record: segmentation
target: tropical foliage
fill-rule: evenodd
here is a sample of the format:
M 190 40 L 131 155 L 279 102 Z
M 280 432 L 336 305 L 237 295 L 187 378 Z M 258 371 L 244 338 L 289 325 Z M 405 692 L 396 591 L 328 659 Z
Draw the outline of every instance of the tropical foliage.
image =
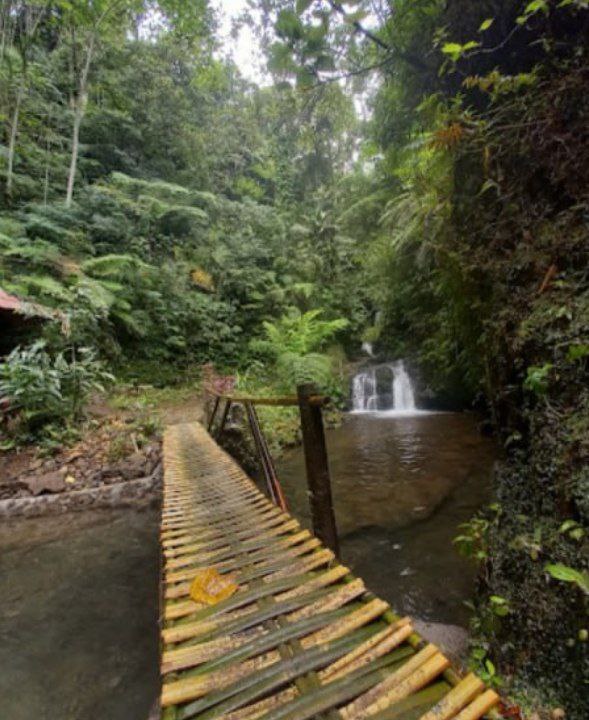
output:
M 262 0 L 250 2 L 240 22 L 252 24 L 269 62 L 263 87 L 250 82 L 218 50 L 215 15 L 208 2 L 76 0 L 43 3 L 4 0 L 0 17 L 0 109 L 4 130 L 1 149 L 0 286 L 9 292 L 61 310 L 70 334 L 54 323 L 44 327 L 46 347 L 15 351 L 12 395 L 28 364 L 51 368 L 90 346 L 117 374 L 144 376 L 151 367 L 158 382 L 208 360 L 237 374 L 242 387 L 286 388 L 312 378 L 342 397 L 342 363 L 357 359 L 364 340 L 383 358 L 406 357 L 418 371 L 421 385 L 441 408 L 476 407 L 487 414 L 506 450 L 496 481 L 497 512 L 461 532 L 459 546 L 481 564 L 476 659 L 491 680 L 508 672 L 531 680 L 544 700 L 566 704 L 569 717 L 586 717 L 583 669 L 587 661 L 585 584 L 589 485 L 588 236 L 589 196 L 587 5 L 586 0 L 353 0 Z

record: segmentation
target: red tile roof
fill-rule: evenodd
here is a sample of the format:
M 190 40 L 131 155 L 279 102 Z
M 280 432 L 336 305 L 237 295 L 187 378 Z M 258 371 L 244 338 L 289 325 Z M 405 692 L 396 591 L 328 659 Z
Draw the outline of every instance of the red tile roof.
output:
M 12 296 L 7 293 L 0 288 L 0 310 L 22 311 L 23 307 L 23 302 L 14 296 Z
M 7 311 L 26 317 L 38 317 L 48 319 L 65 319 L 64 313 L 59 310 L 50 308 L 34 302 L 22 300 L 15 296 L 9 294 L 0 288 L 0 312 Z

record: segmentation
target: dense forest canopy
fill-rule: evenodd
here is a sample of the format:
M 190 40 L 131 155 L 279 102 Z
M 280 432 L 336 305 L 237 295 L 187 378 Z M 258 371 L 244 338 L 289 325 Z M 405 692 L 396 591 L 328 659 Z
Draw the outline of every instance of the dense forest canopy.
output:
M 587 566 L 589 394 L 588 212 L 589 208 L 588 60 L 589 10 L 586 0 L 352 0 L 253 0 L 237 20 L 257 37 L 268 64 L 263 84 L 253 83 L 220 48 L 217 13 L 206 0 L 59 0 L 44 2 L 2 0 L 0 14 L 0 112 L 3 124 L 0 173 L 0 287 L 10 294 L 59 310 L 58 321 L 44 324 L 43 343 L 15 351 L 3 368 L 4 392 L 10 395 L 40 362 L 46 368 L 83 366 L 88 391 L 106 380 L 106 370 L 152 382 L 172 382 L 183 369 L 210 361 L 249 382 L 253 376 L 286 390 L 302 379 L 317 380 L 345 400 L 344 361 L 358 359 L 362 342 L 370 342 L 382 358 L 407 358 L 433 404 L 449 408 L 477 407 L 488 415 L 507 454 L 496 479 L 497 503 L 462 535 L 461 546 L 482 564 L 473 664 L 493 683 L 500 674 L 515 677 L 515 690 L 526 681 L 547 701 L 570 707 L 570 717 L 584 717 L 583 678 L 587 670 Z M 32 438 L 50 418 L 36 409 L 45 391 L 35 385 L 23 434 Z

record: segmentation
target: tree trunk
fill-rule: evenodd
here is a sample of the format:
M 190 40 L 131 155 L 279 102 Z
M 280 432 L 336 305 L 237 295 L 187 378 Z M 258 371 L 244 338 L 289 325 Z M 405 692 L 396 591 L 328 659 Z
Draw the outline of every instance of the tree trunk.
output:
M 84 115 L 85 107 L 85 98 L 82 96 L 76 99 L 75 104 L 74 118 L 72 140 L 72 145 L 71 158 L 67 184 L 66 201 L 65 203 L 68 208 L 72 205 L 79 150 L 79 135 L 81 123 Z
M 89 39 L 85 61 L 81 71 L 77 85 L 77 89 L 73 96 L 74 112 L 74 119 L 72 139 L 72 148 L 70 165 L 68 177 L 65 206 L 69 208 L 72 204 L 79 151 L 79 136 L 81 123 L 85 114 L 87 101 L 87 91 L 89 74 L 93 58 L 96 38 L 93 33 Z
M 14 161 L 16 142 L 21 107 L 24 91 L 23 83 L 21 83 L 18 90 L 11 122 L 8 152 L 6 186 L 6 196 L 9 201 L 12 197 L 13 183 L 13 175 Z

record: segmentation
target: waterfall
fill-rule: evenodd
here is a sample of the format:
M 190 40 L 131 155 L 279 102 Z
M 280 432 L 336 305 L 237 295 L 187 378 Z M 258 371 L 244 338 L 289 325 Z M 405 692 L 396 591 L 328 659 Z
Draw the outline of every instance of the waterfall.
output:
M 373 344 L 373 343 L 366 341 L 362 343 L 362 351 L 364 352 L 371 357 L 374 357 Z
M 400 414 L 408 414 L 417 412 L 413 387 L 411 380 L 405 368 L 403 360 L 375 366 L 359 373 L 353 379 L 352 395 L 353 407 L 354 412 L 372 412 L 381 411 Z

